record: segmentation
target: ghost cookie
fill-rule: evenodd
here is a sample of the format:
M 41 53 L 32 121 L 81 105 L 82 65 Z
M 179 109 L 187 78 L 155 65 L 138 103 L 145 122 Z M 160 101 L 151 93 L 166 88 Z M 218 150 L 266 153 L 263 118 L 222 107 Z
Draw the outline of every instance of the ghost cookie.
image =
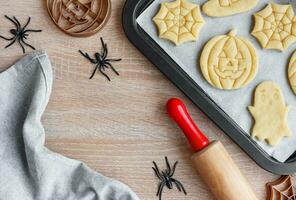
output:
M 291 136 L 291 132 L 289 128 L 286 120 L 289 109 L 285 104 L 283 95 L 279 87 L 274 83 L 270 81 L 266 81 L 257 86 L 255 91 L 254 102 L 254 106 L 248 106 L 249 110 L 253 117 L 255 122 L 252 132 L 252 136 L 255 137 L 261 141 L 266 140 L 268 144 L 272 145 L 272 146 L 276 145 L 280 142 L 283 137 L 287 136 Z
M 255 20 L 255 24 L 252 33 L 253 36 L 257 38 L 263 48 L 268 49 L 274 49 L 278 50 L 283 51 L 289 47 L 293 43 L 296 41 L 296 18 L 293 9 L 291 5 L 283 5 L 272 3 L 270 3 L 262 10 L 254 14 Z
M 209 16 L 218 17 L 223 16 L 227 16 L 236 14 L 248 11 L 249 10 L 256 6 L 258 2 L 258 0 L 209 0 L 203 5 L 202 10 L 203 12 Z
M 295 51 L 292 56 L 289 63 L 288 70 L 288 76 L 291 87 L 295 95 L 296 95 L 296 51 Z
M 165 2 L 161 4 L 159 12 L 154 16 L 153 20 L 156 25 L 158 29 L 159 37 L 162 38 L 167 39 L 178 45 L 188 41 L 193 41 L 197 40 L 201 27 L 205 24 L 200 11 L 199 5 L 187 2 L 187 0 L 178 0 L 173 2 Z
M 231 32 L 226 35 L 217 36 L 208 41 L 203 50 L 201 54 L 200 63 L 201 71 L 206 81 L 214 87 L 227 90 L 236 89 L 243 87 L 253 80 L 257 72 L 257 56 L 254 48 L 250 42 L 246 39 L 242 37 L 236 36 L 236 30 L 232 30 Z

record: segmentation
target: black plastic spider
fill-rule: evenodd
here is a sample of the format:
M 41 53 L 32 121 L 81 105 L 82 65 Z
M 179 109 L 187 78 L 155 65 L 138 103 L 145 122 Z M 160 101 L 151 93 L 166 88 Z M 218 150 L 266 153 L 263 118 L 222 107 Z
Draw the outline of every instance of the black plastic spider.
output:
M 15 19 L 17 18 L 13 16 L 13 19 L 5 15 L 5 17 L 13 23 L 16 27 L 15 29 L 11 29 L 10 32 L 13 36 L 12 38 L 7 38 L 3 36 L 0 35 L 0 38 L 4 39 L 8 41 L 12 41 L 4 48 L 7 48 L 14 44 L 17 40 L 21 47 L 22 47 L 23 53 L 25 53 L 25 49 L 23 45 L 25 45 L 35 50 L 35 48 L 31 45 L 25 42 L 25 40 L 29 35 L 30 32 L 40 32 L 43 30 L 39 30 L 27 29 L 26 31 L 26 28 L 29 24 L 31 20 L 31 18 L 29 17 L 27 22 L 24 27 L 22 27 L 18 19 Z
M 101 54 L 97 52 L 97 53 L 94 54 L 95 58 L 91 58 L 88 53 L 83 53 L 80 49 L 79 52 L 92 63 L 96 65 L 94 70 L 92 74 L 89 79 L 92 79 L 98 69 L 100 72 L 100 73 L 106 77 L 108 81 L 111 81 L 109 77 L 104 73 L 105 69 L 110 67 L 113 72 L 117 75 L 119 76 L 119 74 L 114 68 L 111 63 L 112 62 L 116 61 L 120 61 L 123 59 L 111 59 L 107 58 L 108 54 L 108 50 L 106 42 L 105 44 L 102 38 L 100 38 L 103 49 L 102 53 Z
M 165 185 L 168 189 L 173 189 L 173 183 L 176 185 L 177 189 L 181 192 L 183 191 L 184 194 L 187 195 L 187 193 L 184 187 L 181 182 L 173 178 L 178 161 L 175 162 L 172 169 L 170 165 L 167 157 L 165 157 L 166 165 L 167 165 L 167 169 L 160 172 L 156 163 L 153 160 L 154 167 L 151 168 L 154 170 L 155 174 L 160 180 L 161 182 L 159 183 L 158 190 L 156 194 L 156 196 L 159 196 L 159 200 L 161 200 L 162 192 Z

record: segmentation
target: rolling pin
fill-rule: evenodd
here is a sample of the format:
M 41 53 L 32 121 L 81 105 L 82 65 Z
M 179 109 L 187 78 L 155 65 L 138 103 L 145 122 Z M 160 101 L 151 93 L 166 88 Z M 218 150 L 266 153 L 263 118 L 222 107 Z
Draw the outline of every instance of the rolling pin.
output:
M 167 110 L 170 115 L 183 131 L 192 147 L 193 152 L 192 161 L 196 170 L 203 180 L 206 183 L 217 200 L 258 200 L 250 185 L 225 149 L 222 143 L 218 141 L 209 142 L 208 138 L 200 131 L 191 118 L 184 104 L 179 99 L 173 98 L 167 102 Z

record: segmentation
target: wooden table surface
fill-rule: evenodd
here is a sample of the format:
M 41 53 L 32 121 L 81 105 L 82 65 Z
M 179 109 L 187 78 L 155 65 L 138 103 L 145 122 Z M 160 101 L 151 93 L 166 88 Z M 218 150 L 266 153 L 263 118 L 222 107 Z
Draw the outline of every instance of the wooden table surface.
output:
M 66 35 L 57 28 L 51 20 L 46 10 L 45 0 L 21 0 L 7 1 L 1 0 L 0 15 L 0 34 L 9 36 L 8 30 L 12 28 L 12 24 L 4 18 L 4 13 L 10 16 L 14 15 L 24 23 L 29 15 L 33 18 L 29 27 L 43 30 L 43 33 L 32 33 L 29 37 L 29 42 L 39 49 L 45 49 L 49 54 L 54 70 L 54 85 L 50 101 L 43 118 L 43 122 L 46 132 L 46 146 L 50 149 L 71 158 L 82 160 L 95 170 L 103 174 L 117 179 L 129 185 L 138 195 L 142 199 L 149 200 L 157 199 L 155 195 L 158 181 L 151 168 L 153 159 L 164 168 L 164 156 L 168 156 L 171 161 L 179 160 L 175 177 L 183 183 L 189 194 L 185 196 L 176 190 L 169 191 L 165 189 L 164 199 L 178 200 L 182 199 L 195 200 L 209 200 L 213 199 L 208 189 L 203 183 L 195 172 L 190 162 L 191 150 L 180 130 L 168 117 L 164 106 L 169 97 L 178 97 L 184 100 L 193 118 L 204 132 L 212 139 L 218 139 L 222 141 L 241 170 L 246 176 L 261 200 L 265 199 L 265 183 L 278 177 L 265 171 L 258 166 L 235 144 L 220 130 L 144 57 L 127 39 L 124 34 L 121 23 L 122 10 L 125 0 L 112 0 L 112 15 L 107 25 L 100 33 L 88 38 L 76 38 Z M 119 78 L 110 72 L 112 81 L 108 82 L 98 73 L 92 80 L 88 79 L 94 67 L 78 54 L 78 48 L 91 53 L 100 51 L 99 37 L 103 37 L 109 46 L 111 57 L 124 59 L 115 65 L 120 74 Z M 7 49 L 3 48 L 8 42 L 0 39 L 0 70 L 6 69 L 22 56 L 21 48 L 16 44 Z

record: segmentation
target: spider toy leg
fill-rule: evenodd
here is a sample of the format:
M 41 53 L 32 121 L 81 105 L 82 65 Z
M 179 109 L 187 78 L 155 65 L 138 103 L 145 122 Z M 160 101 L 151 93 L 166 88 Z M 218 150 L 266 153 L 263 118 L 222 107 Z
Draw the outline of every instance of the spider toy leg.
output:
M 173 184 L 174 182 L 176 186 L 180 193 L 182 191 L 180 186 L 174 181 L 172 179 Z
M 167 168 L 167 173 L 170 174 L 171 172 L 171 167 L 169 162 L 167 156 L 165 156 L 165 160 Z
M 21 31 L 24 31 L 26 27 L 27 27 L 31 20 L 31 17 L 29 17 L 26 24 L 24 26 Z
M 181 182 L 180 182 L 177 180 L 172 178 L 172 180 L 171 178 L 172 182 L 174 182 L 179 190 L 180 191 L 182 190 L 185 195 L 187 195 L 187 193 L 184 187 Z M 181 187 L 181 190 L 180 189 Z
M 89 79 L 92 79 L 96 72 L 98 68 L 98 66 L 95 66 L 95 68 L 92 74 Z
M 159 196 L 159 200 L 161 200 L 162 194 L 163 189 L 165 184 L 166 183 L 162 182 L 159 184 L 158 190 L 156 194 L 156 196 Z
M 123 59 L 105 59 L 106 62 L 114 62 L 121 61 Z
M 33 32 L 42 32 L 42 30 L 38 30 L 28 29 L 24 31 L 24 33 Z
M 18 23 L 11 18 L 6 15 L 5 14 L 5 18 L 6 18 L 10 21 L 16 26 L 17 30 L 18 32 L 20 28 L 20 24 L 19 26 Z
M 103 49 L 102 55 L 102 59 L 105 60 L 108 54 L 108 50 L 106 42 L 105 44 L 102 37 L 99 39 L 101 40 L 101 44 Z
M 115 74 L 119 76 L 119 74 L 115 69 L 109 62 L 105 62 L 105 63 L 104 67 L 105 65 L 108 69 L 108 65 L 110 67 Z
M 14 38 L 14 40 L 6 46 L 4 47 L 7 48 L 14 44 L 17 39 L 18 38 Z
M 103 72 L 104 68 L 104 66 L 103 65 L 99 65 L 98 67 L 101 74 L 105 76 L 109 82 L 110 81 L 112 80 Z M 103 69 L 103 70 L 102 71 L 102 69 Z
M 0 35 L 0 38 L 10 41 L 15 39 L 15 37 L 10 38 L 6 38 L 6 37 Z
M 25 42 L 23 38 L 20 38 L 20 41 L 27 46 L 33 49 L 34 51 L 35 49 L 36 48 L 31 45 Z
M 115 62 L 123 60 L 121 59 L 106 59 L 106 58 L 108 54 L 108 50 L 106 42 L 105 44 L 102 38 L 99 39 L 101 39 L 101 43 L 103 47 L 103 51 L 102 56 L 103 60 L 105 60 L 107 62 Z
M 17 24 L 19 28 L 20 31 L 21 26 L 20 22 L 17 20 L 15 16 L 13 16 L 13 18 Z
M 153 161 L 154 167 L 151 168 L 154 170 L 154 171 L 157 177 L 161 180 L 162 180 L 159 169 L 156 163 Z
M 178 161 L 176 161 L 173 166 L 171 173 L 168 175 L 171 177 L 174 175 L 176 167 L 178 163 Z
M 80 50 L 79 49 L 79 53 L 84 57 L 90 61 L 91 63 L 96 64 L 97 64 L 97 61 L 96 60 L 91 58 L 88 54 L 89 53 L 84 53 Z
M 19 43 L 23 51 L 23 53 L 25 53 L 25 49 L 23 45 L 20 37 L 18 39 L 18 43 Z

